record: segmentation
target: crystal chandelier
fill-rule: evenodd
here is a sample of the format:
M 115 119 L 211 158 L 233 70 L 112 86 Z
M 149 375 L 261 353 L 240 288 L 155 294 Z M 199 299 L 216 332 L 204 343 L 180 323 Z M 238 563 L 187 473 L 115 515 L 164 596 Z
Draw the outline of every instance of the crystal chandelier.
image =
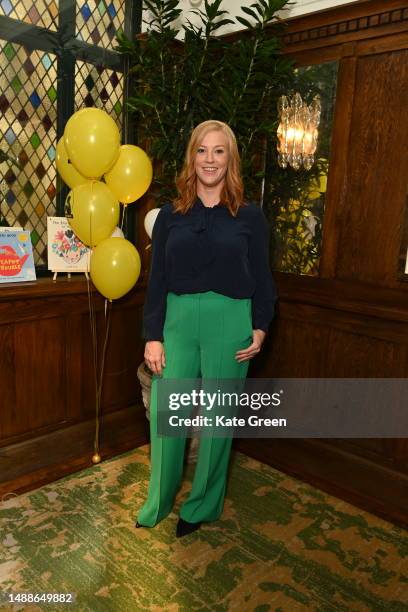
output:
M 300 94 L 296 93 L 291 99 L 284 95 L 279 98 L 278 103 L 279 118 L 280 122 L 277 132 L 278 140 L 277 148 L 278 150 L 278 162 L 281 168 L 286 168 L 288 164 L 296 170 L 300 169 L 302 165 L 307 171 L 311 168 L 314 162 L 314 154 L 316 150 L 321 109 L 320 96 L 316 94 L 312 102 L 309 106 L 303 101 Z

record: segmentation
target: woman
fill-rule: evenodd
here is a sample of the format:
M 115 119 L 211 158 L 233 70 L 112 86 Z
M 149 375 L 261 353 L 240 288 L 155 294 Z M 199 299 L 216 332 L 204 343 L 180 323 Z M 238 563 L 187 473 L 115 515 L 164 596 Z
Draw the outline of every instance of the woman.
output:
M 262 211 L 257 205 L 244 202 L 239 153 L 234 133 L 225 123 L 212 120 L 202 123 L 193 130 L 187 149 L 184 167 L 176 182 L 179 195 L 174 204 L 168 203 L 161 208 L 154 226 L 152 238 L 152 261 L 144 312 L 145 361 L 153 373 L 151 393 L 151 474 L 147 501 L 139 511 L 136 527 L 152 527 L 170 513 L 183 471 L 185 438 L 157 437 L 157 378 L 246 378 L 249 362 L 260 350 L 273 315 L 276 292 L 268 262 L 268 227 Z M 181 508 L 176 533 L 178 538 L 198 529 L 202 522 L 217 520 L 222 513 L 232 438 L 201 437 L 191 493 Z

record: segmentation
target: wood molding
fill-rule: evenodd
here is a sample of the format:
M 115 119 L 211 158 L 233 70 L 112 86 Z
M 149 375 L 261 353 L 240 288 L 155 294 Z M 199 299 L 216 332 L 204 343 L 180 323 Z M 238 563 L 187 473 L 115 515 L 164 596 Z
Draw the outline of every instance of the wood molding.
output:
M 340 236 L 342 215 L 346 204 L 348 181 L 348 158 L 347 154 L 350 145 L 351 131 L 351 126 L 357 69 L 357 58 L 347 56 L 340 62 L 338 74 L 335 111 L 333 119 L 330 160 L 330 165 L 338 170 L 334 173 L 329 171 L 325 199 L 324 227 L 323 225 L 324 238 L 319 266 L 319 274 L 321 278 L 335 277 L 336 261 Z M 350 52 L 355 48 L 349 47 Z M 330 239 L 326 239 L 328 235 Z
M 92 461 L 95 421 L 91 419 L 55 431 L 0 448 L 0 496 L 4 497 L 31 490 L 65 476 L 93 465 Z M 102 461 L 137 447 L 148 442 L 148 423 L 143 405 L 139 404 L 104 415 L 101 427 L 100 451 Z
M 383 319 L 387 322 L 395 322 L 408 323 L 408 295 L 405 284 L 401 283 L 401 288 L 397 289 L 378 286 L 374 284 L 347 281 L 331 278 L 311 277 L 275 272 L 274 276 L 277 282 L 279 299 L 280 303 L 289 302 L 315 306 L 335 311 L 348 312 L 368 317 Z
M 283 53 L 297 52 L 315 47 L 318 47 L 343 44 L 349 41 L 363 40 L 369 38 L 399 33 L 408 31 L 408 9 L 405 2 L 398 0 L 387 2 L 386 9 L 383 2 L 369 0 L 365 2 L 358 2 L 322 11 L 318 11 L 304 16 L 283 20 L 287 25 L 287 31 L 282 35 Z
M 75 295 L 86 295 L 88 292 L 88 286 L 84 275 L 78 275 L 78 277 L 73 277 L 70 279 L 63 277 L 57 278 L 54 282 L 51 276 L 47 277 L 41 277 L 35 281 L 18 283 L 7 283 L 1 284 L 0 299 L 0 303 L 20 299 L 31 299 L 58 296 Z M 115 301 L 118 303 L 123 303 L 126 297 L 128 300 L 140 290 L 140 283 L 138 282 L 133 290 L 120 300 Z M 104 304 L 104 299 L 92 285 L 95 298 L 99 304 Z

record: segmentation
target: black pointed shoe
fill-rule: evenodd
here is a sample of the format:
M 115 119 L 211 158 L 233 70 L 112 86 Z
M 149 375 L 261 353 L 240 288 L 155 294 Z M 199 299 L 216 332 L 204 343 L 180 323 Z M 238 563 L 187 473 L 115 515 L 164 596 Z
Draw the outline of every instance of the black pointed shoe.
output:
M 191 523 L 186 521 L 181 518 L 179 518 L 176 529 L 176 537 L 179 538 L 187 535 L 199 529 L 202 523 L 201 522 Z

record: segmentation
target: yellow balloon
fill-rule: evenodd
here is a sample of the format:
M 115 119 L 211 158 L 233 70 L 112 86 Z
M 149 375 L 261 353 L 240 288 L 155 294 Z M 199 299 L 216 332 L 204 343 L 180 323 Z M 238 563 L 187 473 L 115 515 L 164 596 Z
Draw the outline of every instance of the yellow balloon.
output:
M 62 136 L 57 143 L 56 152 L 56 166 L 59 173 L 64 182 L 72 189 L 77 186 L 86 183 L 89 179 L 80 174 L 69 160 L 64 143 L 64 137 Z
M 68 220 L 74 232 L 83 243 L 89 246 L 95 246 L 106 238 L 110 236 L 118 223 L 120 208 L 119 203 L 112 192 L 104 183 L 96 181 L 90 181 L 82 185 L 79 185 L 69 192 L 67 199 L 67 205 L 71 208 L 72 217 Z
M 71 116 L 66 125 L 64 133 L 64 142 L 68 157 L 79 173 L 86 177 L 96 179 L 108 171 L 115 162 L 119 153 L 120 137 L 119 130 L 114 120 L 103 110 L 93 107 L 79 110 Z
M 103 296 L 111 300 L 120 298 L 131 290 L 139 278 L 141 267 L 141 262 L 139 254 L 134 245 L 124 238 L 114 237 L 102 241 L 92 252 L 90 264 L 90 272 L 91 278 L 96 288 Z
M 146 192 L 150 185 L 152 180 L 153 172 L 151 161 L 147 155 L 141 148 L 134 145 L 121 145 L 119 155 L 117 160 L 110 170 L 104 176 L 106 183 L 117 197 L 119 201 L 124 204 L 128 204 L 140 198 Z

